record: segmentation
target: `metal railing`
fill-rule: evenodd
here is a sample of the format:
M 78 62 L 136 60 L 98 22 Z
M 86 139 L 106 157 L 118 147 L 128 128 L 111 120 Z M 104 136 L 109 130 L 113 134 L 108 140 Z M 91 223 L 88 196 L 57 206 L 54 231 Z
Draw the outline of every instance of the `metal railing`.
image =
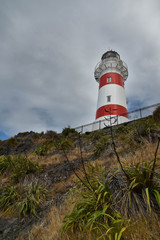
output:
M 110 115 L 108 119 L 107 119 L 96 121 L 88 124 L 82 125 L 78 127 L 75 128 L 76 131 L 81 133 L 90 132 L 94 130 L 98 130 L 103 129 L 106 125 L 110 126 L 111 125 L 117 125 L 121 124 L 119 120 L 120 120 L 121 117 L 125 117 L 125 115 L 120 115 L 122 116 L 115 116 L 110 117 Z M 147 117 L 147 116 L 152 115 L 155 109 L 159 106 L 160 106 L 160 103 L 159 103 L 145 107 L 137 109 L 133 111 L 127 112 L 129 119 L 127 119 L 127 117 L 125 122 L 128 122 L 136 120 Z

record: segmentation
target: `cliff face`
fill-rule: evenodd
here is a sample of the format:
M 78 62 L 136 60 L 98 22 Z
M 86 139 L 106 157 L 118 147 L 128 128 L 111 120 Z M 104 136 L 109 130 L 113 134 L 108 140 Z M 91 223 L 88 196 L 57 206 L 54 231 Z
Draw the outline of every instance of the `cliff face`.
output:
M 44 226 L 53 207 L 61 208 L 69 192 L 69 190 L 75 186 L 77 179 L 74 172 L 78 173 L 78 176 L 84 175 L 83 162 L 86 167 L 88 163 L 97 164 L 105 166 L 107 172 L 111 169 L 118 166 L 113 149 L 112 140 L 109 128 L 81 135 L 81 137 L 72 129 L 67 128 L 60 134 L 50 131 L 40 134 L 32 132 L 21 133 L 7 140 L 0 143 L 0 177 L 1 181 L 0 186 L 0 240 L 6 239 L 28 239 L 28 235 L 35 224 L 40 224 Z M 117 151 L 121 158 L 125 159 L 125 164 L 130 164 L 130 158 L 134 156 L 138 152 L 148 149 L 153 149 L 151 154 L 154 158 L 154 150 L 160 131 L 160 124 L 154 122 L 151 118 L 147 118 L 138 121 L 112 128 Z M 15 205 L 13 201 L 9 204 L 7 209 L 3 210 L 3 205 L 1 200 L 5 193 L 6 187 L 10 189 L 13 185 L 17 194 L 17 198 L 15 198 L 19 205 Z M 39 203 L 34 205 L 36 212 L 28 210 L 19 212 L 22 207 L 22 202 L 26 203 L 27 196 L 32 192 L 32 197 Z M 47 190 L 44 196 L 40 195 L 36 199 L 35 188 L 40 186 L 44 189 L 38 188 L 42 191 Z

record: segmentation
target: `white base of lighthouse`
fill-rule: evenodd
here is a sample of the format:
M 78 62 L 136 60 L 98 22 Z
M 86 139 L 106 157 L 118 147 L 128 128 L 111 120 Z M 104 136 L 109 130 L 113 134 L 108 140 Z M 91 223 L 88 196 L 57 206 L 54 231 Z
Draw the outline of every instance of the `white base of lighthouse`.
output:
M 93 131 L 101 129 L 112 126 L 121 124 L 129 121 L 129 119 L 125 117 L 121 116 L 113 115 L 112 114 L 110 118 L 110 116 L 102 117 L 98 119 L 93 123 L 92 130 Z

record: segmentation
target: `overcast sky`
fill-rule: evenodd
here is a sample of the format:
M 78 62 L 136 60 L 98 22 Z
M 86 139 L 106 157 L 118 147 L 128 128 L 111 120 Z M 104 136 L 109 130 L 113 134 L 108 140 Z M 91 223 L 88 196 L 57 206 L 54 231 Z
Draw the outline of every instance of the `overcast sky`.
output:
M 121 59 L 128 65 L 129 76 L 127 81 L 125 87 L 129 110 L 132 110 L 142 106 L 146 106 L 160 102 L 160 8 L 160 0 L 154 0 L 74 0 L 0 0 L 0 131 L 9 136 L 13 136 L 19 132 L 29 131 L 33 130 L 39 132 L 49 130 L 54 130 L 58 132 L 69 125 L 73 127 L 93 122 L 95 117 L 98 93 L 98 85 L 94 78 L 94 69 L 96 64 L 100 61 L 102 54 L 111 49 L 117 51 L 120 55 Z

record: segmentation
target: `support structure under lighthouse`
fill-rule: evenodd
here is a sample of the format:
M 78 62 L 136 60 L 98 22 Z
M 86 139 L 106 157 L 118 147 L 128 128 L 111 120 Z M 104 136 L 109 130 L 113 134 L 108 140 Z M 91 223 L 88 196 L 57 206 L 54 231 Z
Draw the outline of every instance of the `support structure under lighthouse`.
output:
M 128 76 L 128 68 L 126 64 L 120 59 L 120 55 L 116 52 L 111 50 L 103 54 L 101 60 L 97 65 L 94 73 L 96 81 L 99 83 L 99 89 L 97 106 L 96 117 L 96 121 L 98 121 L 106 119 L 105 124 L 102 122 L 103 125 L 100 127 L 103 127 L 107 125 L 110 126 L 110 125 L 119 124 L 128 121 L 128 113 L 125 93 L 124 84 Z

